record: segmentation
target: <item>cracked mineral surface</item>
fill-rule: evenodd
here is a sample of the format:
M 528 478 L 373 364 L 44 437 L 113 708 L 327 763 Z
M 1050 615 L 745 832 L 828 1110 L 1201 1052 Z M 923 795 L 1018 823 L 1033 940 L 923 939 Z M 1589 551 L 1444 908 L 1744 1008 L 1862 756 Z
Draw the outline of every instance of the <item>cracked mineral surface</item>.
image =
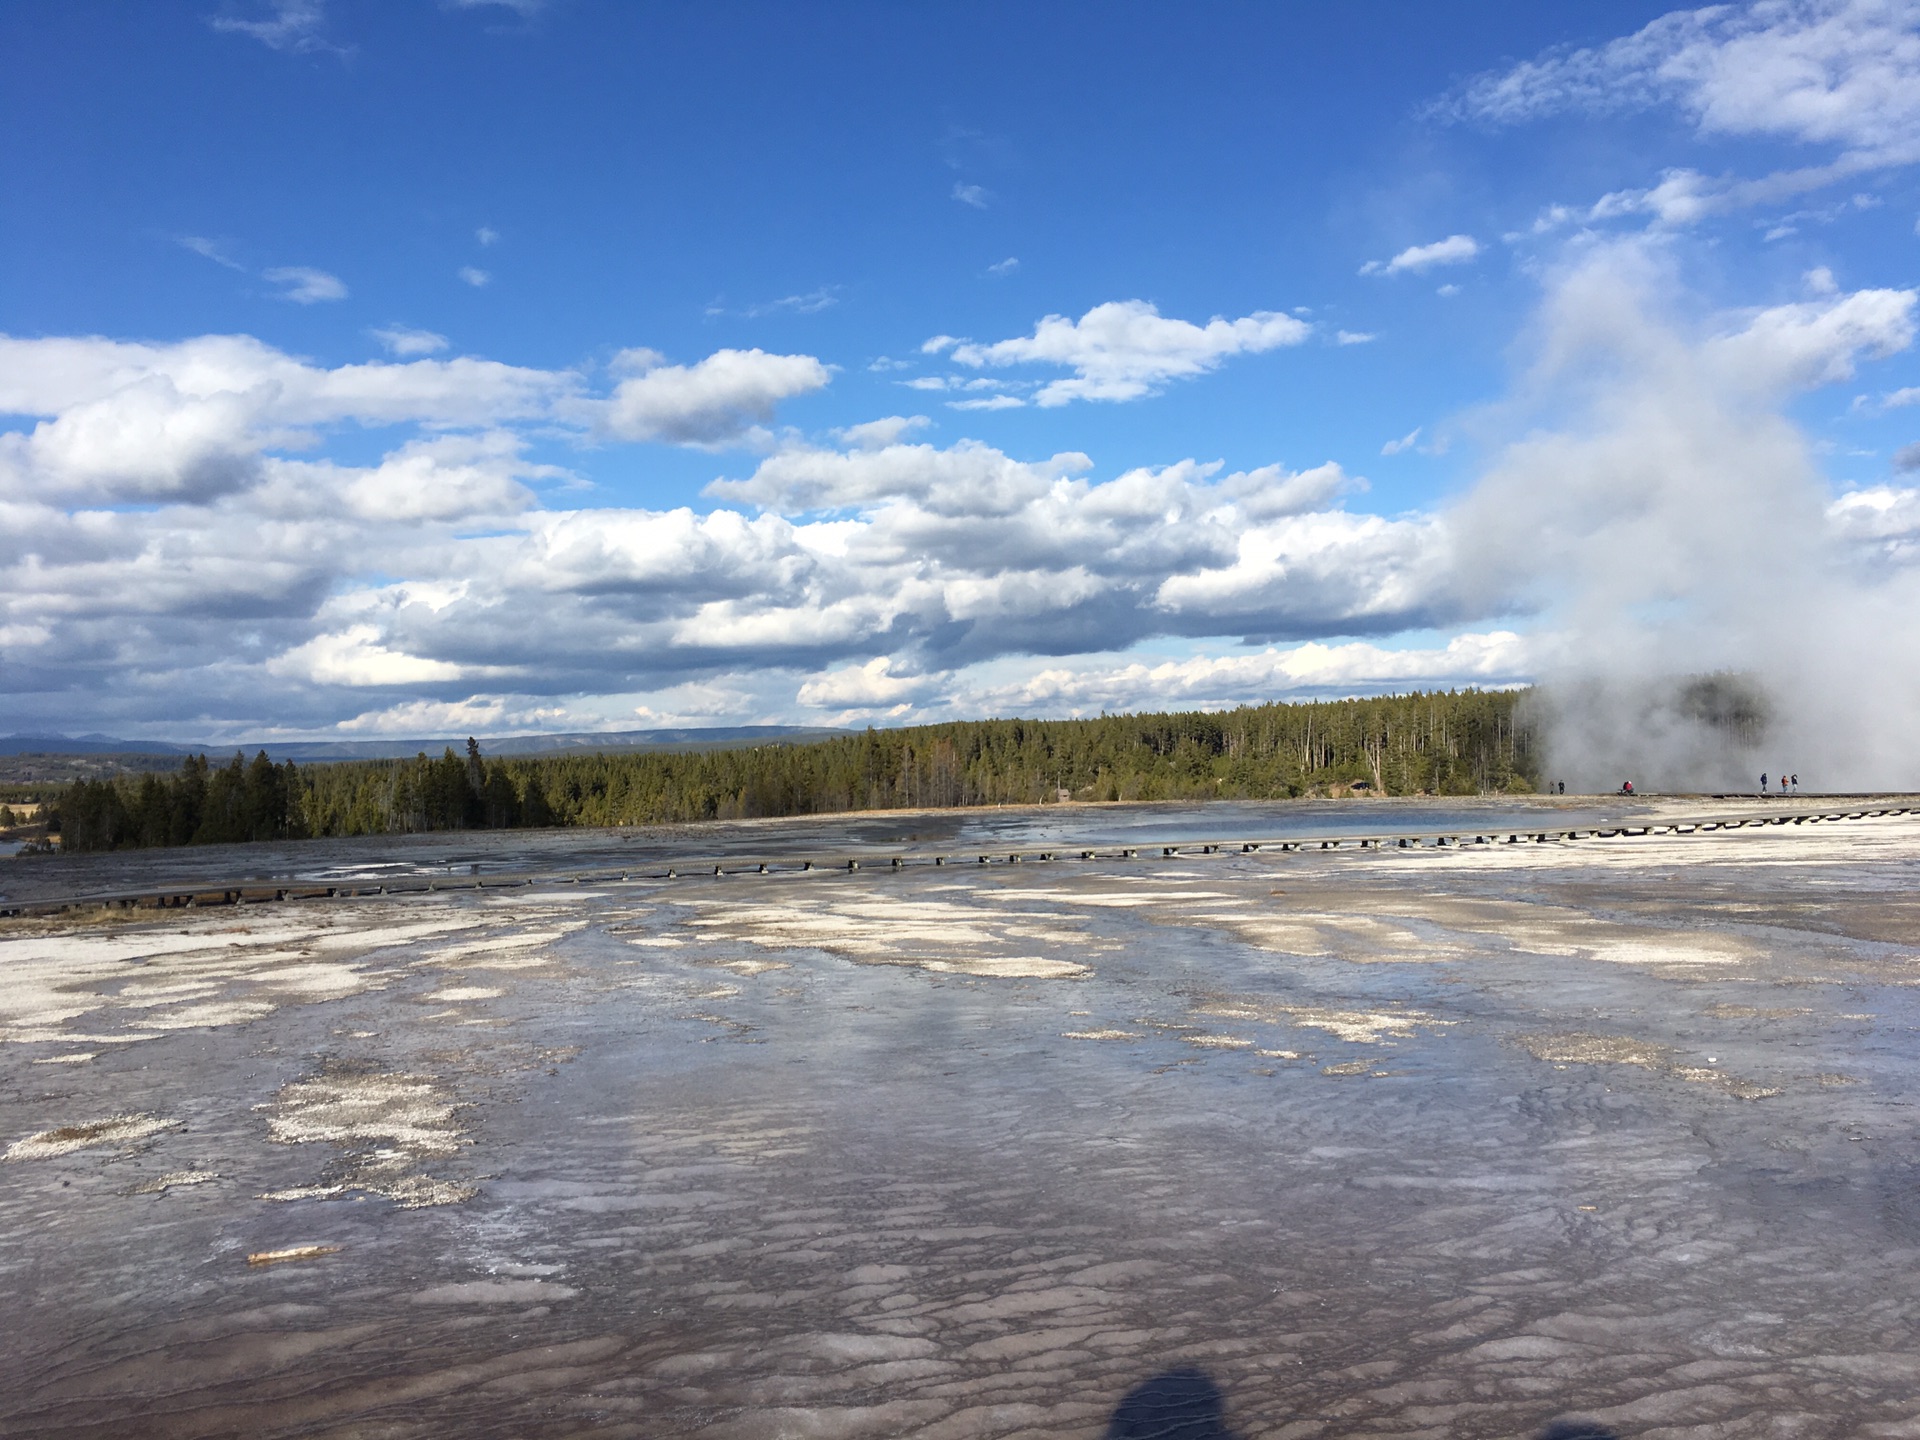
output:
M 1523 1436 L 1574 1413 L 1632 1437 L 1920 1436 L 1920 816 L 1538 843 L 1198 854 L 735 874 L 0 921 L 0 1431 L 10 1435 L 1096 1437 L 1131 1386 L 1182 1366 L 1209 1373 L 1242 1437 Z M 1125 838 L 1321 825 L 1317 811 L 1239 807 L 810 820 L 645 836 L 473 837 L 241 851 L 1 862 L 0 888 L 120 883 L 239 865 L 378 873 L 603 863 L 623 846 L 798 856 L 1042 844 L 1080 824 Z M 1575 823 L 1482 805 L 1459 827 Z M 1365 822 L 1426 824 L 1435 811 L 1377 801 Z

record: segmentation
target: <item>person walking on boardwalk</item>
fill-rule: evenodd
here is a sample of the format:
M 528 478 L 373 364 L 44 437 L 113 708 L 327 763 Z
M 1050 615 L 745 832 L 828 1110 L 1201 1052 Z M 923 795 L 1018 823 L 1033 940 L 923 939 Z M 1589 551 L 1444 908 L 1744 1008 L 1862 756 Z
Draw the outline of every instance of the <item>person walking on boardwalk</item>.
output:
M 1767 772 L 1762 772 L 1760 779 L 1760 793 L 1764 796 L 1768 791 L 1769 782 Z

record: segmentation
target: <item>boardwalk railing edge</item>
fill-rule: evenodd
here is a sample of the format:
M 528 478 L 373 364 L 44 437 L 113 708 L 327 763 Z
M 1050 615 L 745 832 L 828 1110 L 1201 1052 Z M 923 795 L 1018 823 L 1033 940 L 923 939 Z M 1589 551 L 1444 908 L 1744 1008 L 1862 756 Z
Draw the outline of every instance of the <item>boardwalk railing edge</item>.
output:
M 1856 809 L 1713 816 L 1608 826 L 1502 827 L 1438 832 L 1429 829 L 1253 839 L 1094 846 L 1053 844 L 1006 851 L 855 856 L 830 860 L 795 857 L 763 859 L 724 857 L 570 872 L 545 870 L 463 875 L 418 875 L 379 881 L 302 882 L 253 879 L 156 886 L 0 903 L 0 919 L 45 916 L 85 909 L 168 909 L 203 908 L 295 900 L 366 898 L 449 891 L 515 889 L 538 885 L 602 885 L 750 875 L 855 873 L 870 870 L 1078 861 L 1189 858 L 1230 854 L 1313 853 L 1338 849 L 1387 850 L 1470 847 L 1667 835 L 1688 835 L 1777 826 L 1884 818 L 1920 813 L 1920 804 Z

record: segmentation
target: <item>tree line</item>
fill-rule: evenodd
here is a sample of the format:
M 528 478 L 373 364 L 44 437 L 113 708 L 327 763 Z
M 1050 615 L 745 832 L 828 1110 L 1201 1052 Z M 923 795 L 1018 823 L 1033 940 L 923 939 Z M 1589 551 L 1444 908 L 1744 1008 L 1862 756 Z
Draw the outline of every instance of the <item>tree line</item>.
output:
M 630 825 L 903 808 L 1127 800 L 1283 799 L 1359 784 L 1379 794 L 1525 792 L 1537 785 L 1537 763 L 1522 692 L 1465 690 L 1245 707 L 1230 711 L 1105 716 L 1080 720 L 982 720 L 879 730 L 804 744 L 781 743 L 726 750 L 488 758 L 471 739 L 465 755 L 310 765 L 274 764 L 264 752 L 214 769 L 204 756 L 190 758 L 175 775 L 76 781 L 61 794 L 53 822 L 70 850 L 518 827 Z

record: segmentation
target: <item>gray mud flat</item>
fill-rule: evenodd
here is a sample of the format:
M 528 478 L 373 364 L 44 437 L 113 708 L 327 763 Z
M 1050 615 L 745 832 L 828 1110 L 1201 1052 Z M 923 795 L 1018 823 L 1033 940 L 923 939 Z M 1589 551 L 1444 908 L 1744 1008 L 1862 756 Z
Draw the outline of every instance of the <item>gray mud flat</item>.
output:
M 833 872 L 415 895 L 0 925 L 0 1433 L 14 1436 L 1098 1436 L 1130 1388 L 1179 1367 L 1206 1371 L 1242 1437 L 1521 1436 L 1578 1413 L 1625 1437 L 1920 1436 L 1920 897 L 1920 818 L 1555 844 Z M 862 842 L 819 821 L 792 832 L 809 844 Z

